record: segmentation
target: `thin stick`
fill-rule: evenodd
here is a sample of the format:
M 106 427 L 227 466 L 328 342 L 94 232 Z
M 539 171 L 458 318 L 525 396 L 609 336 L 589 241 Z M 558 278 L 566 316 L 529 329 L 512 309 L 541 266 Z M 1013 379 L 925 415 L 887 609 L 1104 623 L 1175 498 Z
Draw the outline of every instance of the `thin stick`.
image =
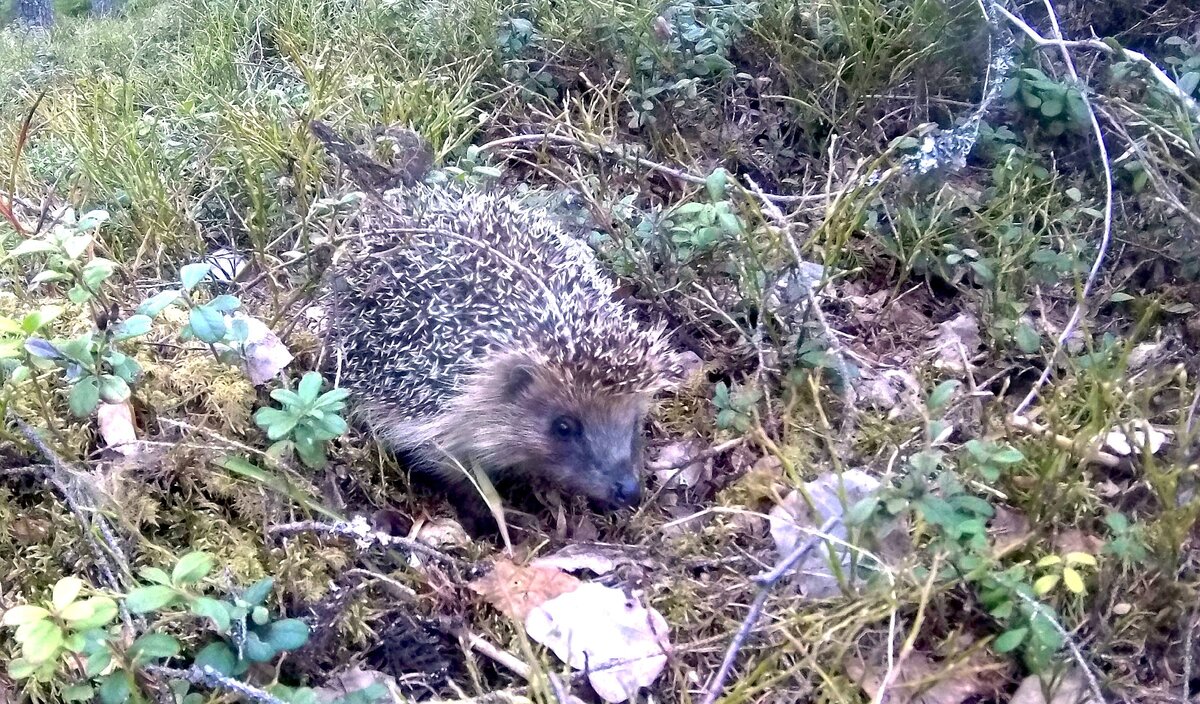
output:
M 236 693 L 257 704 L 287 704 L 284 701 L 263 690 L 240 681 L 228 678 L 208 666 L 194 666 L 186 670 L 172 668 L 156 665 L 150 665 L 145 668 L 147 672 L 168 679 L 179 679 L 214 690 Z
M 1087 96 L 1086 87 L 1080 79 L 1059 31 L 1056 12 L 1049 0 L 1045 0 L 1056 38 L 1052 41 L 1044 38 L 1013 14 L 997 4 L 995 8 L 1032 38 L 1040 46 L 1061 46 L 1068 73 L 1077 85 L 1089 119 L 1096 142 L 1105 179 L 1105 201 L 1102 236 L 1095 260 L 1089 272 L 1071 315 L 1059 336 L 1043 371 L 1031 389 L 1013 412 L 1013 416 L 1019 417 L 1025 413 L 1048 381 L 1067 341 L 1075 331 L 1082 319 L 1084 308 L 1094 286 L 1112 240 L 1112 228 L 1114 191 L 1112 171 L 1103 135 L 1095 110 Z
M 1019 17 L 998 4 L 994 7 L 1035 43 L 1039 49 L 1061 48 L 1064 52 L 1068 49 L 1090 49 L 1109 55 L 1128 59 L 1146 68 L 1154 79 L 1192 114 L 1200 119 L 1200 104 L 1186 93 L 1150 59 L 1138 52 L 1124 47 L 1116 48 L 1098 39 L 1065 41 L 1055 29 L 1056 39 L 1047 39 L 1038 33 Z M 1056 27 L 1058 23 L 1054 12 L 1050 12 L 1051 20 Z
M 706 689 L 702 704 L 713 704 L 719 696 L 730 673 L 737 655 L 757 622 L 771 591 L 778 583 L 798 562 L 806 557 L 825 537 L 824 535 L 840 522 L 840 517 L 834 516 L 825 521 L 819 531 L 795 549 L 772 570 L 753 579 L 759 586 L 759 591 L 745 618 L 730 644 L 719 669 Z
M 308 532 L 329 534 L 353 538 L 361 544 L 377 544 L 383 546 L 400 548 L 448 565 L 462 567 L 462 561 L 449 555 L 411 539 L 394 536 L 373 529 L 360 517 L 351 522 L 322 523 L 315 521 L 304 521 L 277 525 L 269 527 L 266 532 L 273 536 L 285 536 Z

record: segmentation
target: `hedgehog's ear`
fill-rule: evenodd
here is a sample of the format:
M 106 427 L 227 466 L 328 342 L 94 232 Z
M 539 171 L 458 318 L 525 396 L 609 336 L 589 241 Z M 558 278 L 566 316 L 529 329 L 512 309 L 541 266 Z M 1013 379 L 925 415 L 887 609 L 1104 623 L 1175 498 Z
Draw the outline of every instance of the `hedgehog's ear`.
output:
M 517 363 L 509 367 L 505 375 L 503 387 L 505 401 L 515 401 L 525 393 L 532 385 L 535 379 L 533 367 L 523 363 Z

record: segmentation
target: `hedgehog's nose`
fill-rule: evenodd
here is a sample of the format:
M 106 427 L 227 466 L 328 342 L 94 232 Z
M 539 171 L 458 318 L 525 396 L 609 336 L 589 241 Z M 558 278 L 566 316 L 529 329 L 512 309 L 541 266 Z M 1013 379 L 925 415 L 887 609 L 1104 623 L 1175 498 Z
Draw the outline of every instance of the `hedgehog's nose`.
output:
M 641 502 L 642 498 L 642 490 L 641 483 L 637 477 L 628 477 L 615 483 L 612 490 L 613 501 L 617 506 L 630 508 L 638 506 Z

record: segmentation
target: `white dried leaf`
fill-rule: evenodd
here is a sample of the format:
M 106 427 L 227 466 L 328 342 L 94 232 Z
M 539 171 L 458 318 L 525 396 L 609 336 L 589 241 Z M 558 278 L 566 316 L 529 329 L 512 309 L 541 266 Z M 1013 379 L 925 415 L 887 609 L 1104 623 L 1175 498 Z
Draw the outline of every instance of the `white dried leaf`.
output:
M 1053 683 L 1045 683 L 1036 675 L 1027 676 L 1020 684 L 1010 700 L 1010 704 L 1099 704 L 1091 695 L 1090 687 L 1076 667 Z M 1048 699 L 1045 690 L 1047 689 L 1051 690 Z
M 526 631 L 532 639 L 546 646 L 559 658 L 577 670 L 587 670 L 589 681 L 596 693 L 607 702 L 614 703 L 630 700 L 640 688 L 651 686 L 665 667 L 670 646 L 666 621 L 656 610 L 646 608 L 636 599 L 627 598 L 623 591 L 595 583 L 583 583 L 576 589 L 549 600 L 531 610 L 525 620 Z
M 1144 420 L 1136 420 L 1124 427 L 1115 428 L 1105 436 L 1105 444 L 1115 453 L 1122 456 L 1128 456 L 1135 453 L 1141 453 L 1148 443 L 1151 454 L 1157 454 L 1166 442 L 1169 430 L 1156 428 Z
M 705 444 L 697 439 L 670 443 L 662 448 L 655 459 L 647 463 L 647 469 L 655 475 L 661 485 L 671 488 L 678 486 L 691 487 L 710 476 L 712 463 L 711 459 L 703 461 L 694 462 L 684 465 L 689 459 L 698 455 L 705 449 Z
M 550 555 L 533 560 L 530 564 L 533 567 L 555 568 L 566 572 L 576 572 L 582 570 L 588 570 L 598 575 L 608 574 L 622 564 L 638 564 L 648 566 L 653 563 L 643 555 L 635 553 L 636 549 L 627 546 L 598 543 L 576 543 L 565 547 Z
M 934 356 L 933 366 L 940 370 L 957 373 L 963 373 L 967 370 L 970 360 L 982 345 L 978 322 L 975 318 L 965 313 L 961 313 L 953 318 L 938 325 L 932 335 L 935 341 L 930 353 Z
M 359 667 L 355 667 L 331 678 L 325 686 L 312 688 L 318 704 L 333 704 L 343 701 L 347 696 L 364 690 L 370 687 L 382 686 L 390 695 L 381 701 L 401 702 L 405 701 L 399 694 L 399 690 L 395 678 L 377 670 L 365 670 Z
M 127 401 L 119 404 L 101 403 L 97 410 L 98 427 L 100 435 L 108 447 L 127 457 L 137 455 L 140 449 L 134 426 L 132 408 Z
M 434 548 L 463 547 L 468 545 L 472 542 L 463 527 L 456 521 L 449 518 L 437 518 L 420 526 L 416 532 L 415 539 Z
M 859 501 L 879 489 L 879 481 L 859 469 L 842 472 L 840 482 L 837 474 L 829 473 L 804 485 L 804 491 L 793 491 L 777 506 L 770 511 L 770 532 L 780 558 L 788 556 L 829 518 L 842 516 Z M 821 544 L 798 563 L 795 569 L 798 574 L 797 585 L 801 594 L 811 598 L 822 598 L 840 594 L 839 584 L 829 565 L 830 550 L 842 564 L 844 570 L 849 570 L 850 558 L 849 549 L 839 544 Z M 847 529 L 839 522 L 828 533 L 843 541 L 847 540 Z M 839 485 L 845 489 L 846 504 L 844 508 L 839 497 Z M 812 507 L 806 502 L 805 493 L 812 499 Z
M 244 349 L 247 371 L 253 385 L 261 385 L 274 378 L 293 360 L 293 356 L 284 344 L 265 323 L 239 312 L 232 316 L 233 320 L 242 320 L 247 324 L 248 334 Z

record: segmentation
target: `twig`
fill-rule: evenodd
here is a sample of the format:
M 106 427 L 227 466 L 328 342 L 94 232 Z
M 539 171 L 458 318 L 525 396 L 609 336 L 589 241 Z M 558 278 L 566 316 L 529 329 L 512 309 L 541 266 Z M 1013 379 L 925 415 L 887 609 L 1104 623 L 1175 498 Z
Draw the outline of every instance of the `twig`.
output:
M 478 634 L 467 631 L 464 634 L 471 648 L 477 652 L 485 656 L 509 670 L 523 679 L 528 680 L 532 673 L 532 668 L 527 664 L 508 651 L 502 650 Z
M 1146 68 L 1154 79 L 1192 114 L 1200 119 L 1200 104 L 1186 93 L 1152 61 L 1142 53 L 1123 47 L 1116 48 L 1099 39 L 1081 40 L 1064 40 L 1055 29 L 1055 39 L 1048 39 L 1042 36 L 1019 17 L 998 4 L 995 9 L 1033 41 L 1039 49 L 1061 48 L 1064 52 L 1068 49 L 1090 49 L 1109 55 L 1127 59 Z M 1052 24 L 1058 25 L 1055 13 L 1050 12 Z
M 106 519 L 94 507 L 95 499 L 89 489 L 74 481 L 72 468 L 40 437 L 36 430 L 10 410 L 7 415 L 8 420 L 16 426 L 20 432 L 51 464 L 43 474 L 62 496 L 80 526 L 107 586 L 115 591 L 123 591 L 122 581 L 118 576 L 130 576 L 130 564 Z M 120 607 L 122 619 L 127 627 L 132 630 L 132 617 L 122 601 Z M 102 543 L 95 540 L 91 534 L 92 527 L 100 534 Z
M 498 139 L 485 143 L 477 149 L 481 152 L 487 152 L 508 145 L 547 142 L 554 142 L 577 147 L 593 153 L 607 154 L 622 160 L 665 174 L 682 181 L 697 185 L 706 184 L 706 179 L 651 160 L 626 153 L 624 149 L 619 149 L 609 146 L 596 144 L 566 135 L 549 133 L 516 135 Z M 826 201 L 835 194 L 824 193 L 813 195 L 793 195 L 761 194 L 771 202 L 784 204 Z
M 226 691 L 238 694 L 250 701 L 260 704 L 287 704 L 284 701 L 263 690 L 243 682 L 226 677 L 209 666 L 194 666 L 186 670 L 156 665 L 149 665 L 144 669 L 150 673 L 168 679 L 179 679 L 214 690 Z
M 272 526 L 267 529 L 267 534 L 275 536 L 285 536 L 309 532 L 336 535 L 353 538 L 362 548 L 374 544 L 389 547 L 396 547 L 451 566 L 462 567 L 463 561 L 411 539 L 393 536 L 371 528 L 364 517 L 359 516 L 350 522 L 323 523 L 315 521 L 303 521 Z
M 815 534 L 795 549 L 773 569 L 754 578 L 755 583 L 759 585 L 759 591 L 739 629 L 728 647 L 718 672 L 714 675 L 706 689 L 702 704 L 713 704 L 719 696 L 730 673 L 737 655 L 757 622 L 771 591 L 778 583 L 798 562 L 806 557 L 825 537 L 824 535 L 840 522 L 840 517 L 835 516 L 828 519 Z
M 1091 102 L 1087 96 L 1087 86 L 1082 83 L 1059 30 L 1056 12 L 1049 0 L 1044 0 L 1055 35 L 1055 40 L 1047 40 L 1010 12 L 996 3 L 995 9 L 1024 31 L 1040 46 L 1058 46 L 1062 48 L 1064 61 L 1069 74 L 1076 83 L 1086 110 L 1096 142 L 1105 179 L 1105 202 L 1102 235 L 1097 253 L 1071 315 L 1059 336 L 1043 371 L 1031 389 L 1013 412 L 1014 417 L 1022 416 L 1048 381 L 1067 341 L 1075 331 L 1082 319 L 1083 312 L 1102 266 L 1112 238 L 1113 200 L 1113 177 L 1107 149 L 1099 122 Z M 1101 41 L 1096 43 L 1106 47 Z

